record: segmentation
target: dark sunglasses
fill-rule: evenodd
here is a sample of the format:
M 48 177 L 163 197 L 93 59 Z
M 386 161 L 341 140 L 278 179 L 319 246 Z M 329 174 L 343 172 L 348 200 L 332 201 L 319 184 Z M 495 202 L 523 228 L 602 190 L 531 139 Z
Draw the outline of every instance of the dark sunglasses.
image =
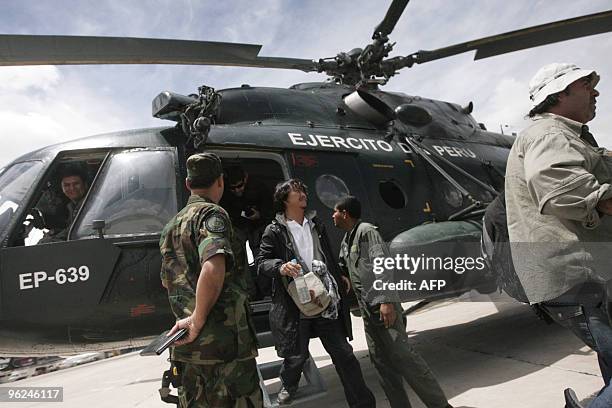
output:
M 230 190 L 236 190 L 241 188 L 244 187 L 245 183 L 244 181 L 241 182 L 237 184 L 229 186 Z

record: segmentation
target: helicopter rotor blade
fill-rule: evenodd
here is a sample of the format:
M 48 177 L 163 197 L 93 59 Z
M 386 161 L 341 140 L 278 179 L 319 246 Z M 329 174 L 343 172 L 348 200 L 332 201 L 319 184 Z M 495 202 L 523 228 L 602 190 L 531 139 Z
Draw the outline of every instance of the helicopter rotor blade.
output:
M 98 64 L 166 64 L 213 65 L 297 69 L 304 71 L 316 71 L 315 63 L 311 60 L 301 59 L 269 57 L 258 57 L 262 45 L 218 42 L 115 37 L 30 35 L 0 35 L 0 66 L 25 65 L 75 65 Z
M 612 31 L 612 10 L 602 12 L 540 25 L 483 38 L 429 51 L 419 51 L 411 55 L 413 62 L 422 63 L 447 57 L 470 51 L 476 50 L 475 60 L 486 58 L 511 52 L 553 43 Z
M 383 20 L 375 29 L 373 34 L 372 39 L 376 39 L 378 35 L 385 37 L 389 35 L 393 30 L 397 22 L 401 16 L 409 1 L 410 0 L 393 0 Z

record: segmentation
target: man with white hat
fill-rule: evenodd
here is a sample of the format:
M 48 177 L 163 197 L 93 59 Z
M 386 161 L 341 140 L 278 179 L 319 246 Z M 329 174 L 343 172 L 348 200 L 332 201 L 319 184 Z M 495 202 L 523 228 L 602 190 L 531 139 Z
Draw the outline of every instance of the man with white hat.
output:
M 508 228 L 514 266 L 530 304 L 539 304 L 552 319 L 570 330 L 597 352 L 605 385 L 588 407 L 593 408 L 612 407 L 612 388 L 609 383 L 612 370 L 612 329 L 605 308 L 605 285 L 610 279 L 609 253 L 612 240 L 612 186 L 612 158 L 609 151 L 598 146 L 585 124 L 594 118 L 598 92 L 595 88 L 600 78 L 594 70 L 582 69 L 573 64 L 557 63 L 544 66 L 535 75 L 529 85 L 532 124 L 519 134 L 510 152 L 507 165 L 505 187 Z M 581 407 L 572 390 L 565 390 L 566 407 Z

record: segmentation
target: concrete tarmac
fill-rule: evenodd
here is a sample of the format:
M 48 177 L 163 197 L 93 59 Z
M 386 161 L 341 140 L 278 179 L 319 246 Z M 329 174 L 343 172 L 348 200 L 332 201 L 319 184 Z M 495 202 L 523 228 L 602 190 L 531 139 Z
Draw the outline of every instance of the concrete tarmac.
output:
M 436 375 L 453 406 L 468 408 L 547 408 L 564 406 L 563 390 L 571 386 L 585 405 L 603 386 L 595 353 L 583 344 L 568 331 L 555 325 L 547 325 L 536 317 L 527 306 L 513 302 L 503 303 L 453 301 L 438 304 L 408 316 L 408 334 Z M 166 356 L 158 357 L 139 357 L 137 352 L 77 367 L 1 385 L 2 387 L 47 386 L 64 386 L 64 403 L 14 403 L 5 406 L 32 407 L 172 407 L 159 401 L 158 390 L 162 372 L 167 369 Z M 311 343 L 311 353 L 322 374 L 328 389 L 326 394 L 318 399 L 295 405 L 304 408 L 320 408 L 322 403 L 328 408 L 347 407 L 343 392 L 331 361 L 316 338 Z M 376 396 L 378 407 L 390 407 L 378 382 L 376 372 L 369 360 L 361 318 L 352 317 L 355 339 L 352 343 L 363 370 L 365 379 Z M 277 359 L 273 348 L 261 349 L 258 362 L 272 361 Z M 413 408 L 425 407 L 410 389 L 409 393 Z M 266 387 L 272 392 L 279 389 L 279 380 L 269 380 Z

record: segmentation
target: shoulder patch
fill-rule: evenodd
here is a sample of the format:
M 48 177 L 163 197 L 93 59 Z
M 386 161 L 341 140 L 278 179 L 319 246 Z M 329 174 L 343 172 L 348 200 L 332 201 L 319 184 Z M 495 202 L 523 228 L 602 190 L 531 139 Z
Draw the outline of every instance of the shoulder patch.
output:
M 227 231 L 227 221 L 220 215 L 216 212 L 213 212 L 205 218 L 205 226 L 208 231 L 214 233 L 221 233 Z

